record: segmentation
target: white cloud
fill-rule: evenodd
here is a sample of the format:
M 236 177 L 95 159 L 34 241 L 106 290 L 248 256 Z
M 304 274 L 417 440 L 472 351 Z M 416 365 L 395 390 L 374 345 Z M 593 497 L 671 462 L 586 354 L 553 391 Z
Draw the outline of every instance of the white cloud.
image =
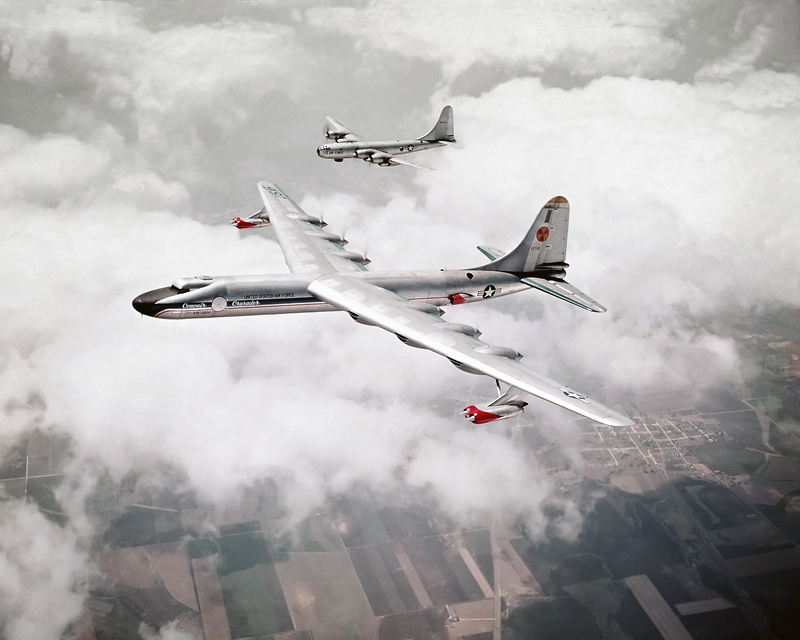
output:
M 315 24 L 340 30 L 375 46 L 433 59 L 444 64 L 446 78 L 450 80 L 478 61 L 484 64 L 523 65 L 530 71 L 539 71 L 557 61 L 586 74 L 642 75 L 662 71 L 670 66 L 681 52 L 681 44 L 663 35 L 663 27 L 679 13 L 680 5 L 653 2 L 633 3 L 624 0 L 601 3 L 573 0 L 556 4 L 518 0 L 501 4 L 477 1 L 448 4 L 429 3 L 421 0 L 401 3 L 377 2 L 359 8 L 326 6 L 310 8 L 306 13 Z
M 0 510 L 0 630 L 8 640 L 27 640 L 31 638 L 57 638 L 68 623 L 80 613 L 83 596 L 79 585 L 88 575 L 88 554 L 78 548 L 78 539 L 73 528 L 63 527 L 48 520 L 32 505 L 20 502 L 4 501 Z
M 98 179 L 98 175 L 108 167 L 111 155 L 107 150 L 68 136 L 48 136 L 35 140 L 18 129 L 0 124 L 0 195 L 0 201 L 19 200 L 36 203 L 50 204 L 58 202 L 62 198 L 82 191 Z
M 0 322 L 0 404 L 17 407 L 6 422 L 9 437 L 38 420 L 71 433 L 84 482 L 60 495 L 75 529 L 60 538 L 27 507 L 13 505 L 12 524 L 82 565 L 81 544 L 93 531 L 81 502 L 105 464 L 116 477 L 153 459 L 178 465 L 203 498 L 220 500 L 267 474 L 276 476 L 296 519 L 318 507 L 327 494 L 366 484 L 384 496 L 406 489 L 432 497 L 461 522 L 522 516 L 534 533 L 548 529 L 542 507 L 555 502 L 548 479 L 499 433 L 465 427 L 451 393 L 492 394 L 492 381 L 466 377 L 441 358 L 401 346 L 392 336 L 335 314 L 171 323 L 138 318 L 129 303 L 136 294 L 192 274 L 282 273 L 287 270 L 276 244 L 260 235 L 201 223 L 210 199 L 231 208 L 259 206 L 254 192 L 237 191 L 241 173 L 257 174 L 268 156 L 295 188 L 270 174 L 312 213 L 323 213 L 337 233 L 348 228 L 353 250 L 368 249 L 376 269 L 468 267 L 483 261 L 474 244 L 512 248 L 547 199 L 561 193 L 571 201 L 570 280 L 610 308 L 608 315 L 588 314 L 533 293 L 475 308 L 449 309 L 447 319 L 477 324 L 490 341 L 518 348 L 536 370 L 612 393 L 658 382 L 699 384 L 738 378 L 742 366 L 731 341 L 715 329 L 714 320 L 733 307 L 798 300 L 797 157 L 798 76 L 763 68 L 763 58 L 777 47 L 774 17 L 734 8 L 737 34 L 708 50 L 694 84 L 663 80 L 699 46 L 695 32 L 677 29 L 694 14 L 685 6 L 615 4 L 517 5 L 501 13 L 481 3 L 443 18 L 432 5 L 378 3 L 361 10 L 316 9 L 306 12 L 313 24 L 278 25 L 263 19 L 230 18 L 185 24 L 148 24 L 147 6 L 99 3 L 16 9 L 3 18 L 9 78 L 54 100 L 56 115 L 37 131 L 23 131 L 24 121 L 0 127 L 0 272 L 6 295 Z M 434 173 L 326 163 L 313 156 L 314 133 L 296 128 L 310 109 L 368 110 L 385 123 L 398 122 L 419 79 L 382 79 L 393 60 L 413 53 L 443 67 L 444 80 L 429 98 L 431 114 L 452 99 L 461 148 L 430 152 Z M 496 78 L 474 99 L 452 89 L 456 79 L 479 60 L 522 71 L 524 79 Z M 530 76 L 561 67 L 587 80 L 569 92 Z M 42 597 L 72 603 L 74 582 L 60 577 Z M 574 536 L 580 521 L 575 506 L 564 502 L 558 528 Z M 4 610 L 10 625 L 30 619 L 10 595 Z M 47 409 L 28 405 L 32 393 L 42 397 Z M 285 149 L 303 149 L 284 166 Z M 46 629 L 26 637 L 58 637 Z M 352 193 L 379 193 L 370 201 Z M 530 414 L 544 411 L 533 399 Z

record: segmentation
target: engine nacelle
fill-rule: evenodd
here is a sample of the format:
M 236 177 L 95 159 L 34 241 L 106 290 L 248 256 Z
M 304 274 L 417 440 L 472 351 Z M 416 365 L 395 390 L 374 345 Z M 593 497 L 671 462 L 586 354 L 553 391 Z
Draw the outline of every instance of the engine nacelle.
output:
M 347 135 L 346 133 L 329 130 L 326 125 L 324 134 L 327 139 L 332 140 L 336 142 Z
M 372 263 L 369 259 L 362 255 L 354 252 L 348 251 L 338 251 L 331 254 L 332 255 L 365 265 Z
M 492 405 L 491 403 L 478 405 L 471 405 L 465 408 L 461 413 L 466 419 L 475 424 L 483 424 L 497 420 L 506 419 L 521 414 L 524 410 L 525 402 L 512 404 L 504 404 Z
M 444 310 L 437 306 L 428 303 L 416 301 L 411 301 L 406 304 L 411 309 L 439 317 L 440 317 L 444 314 Z
M 517 361 L 521 359 L 522 355 L 515 350 L 510 348 L 494 345 L 487 345 L 487 346 L 475 348 L 475 351 L 484 354 L 498 356 Z
M 435 328 L 446 331 L 451 331 L 465 334 L 475 338 L 479 338 L 482 334 L 478 329 L 469 325 L 458 323 L 449 323 L 444 325 L 440 325 Z
M 306 235 L 323 239 L 343 246 L 349 243 L 347 240 L 336 234 L 324 231 L 318 232 L 306 232 Z
M 296 218 L 314 225 L 321 227 L 327 226 L 327 222 L 324 221 L 320 218 L 303 213 L 295 213 L 289 214 L 289 217 Z

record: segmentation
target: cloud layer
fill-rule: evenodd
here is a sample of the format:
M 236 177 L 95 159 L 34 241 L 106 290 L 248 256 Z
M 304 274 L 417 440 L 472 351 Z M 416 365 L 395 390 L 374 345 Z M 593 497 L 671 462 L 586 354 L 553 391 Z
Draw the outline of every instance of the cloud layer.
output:
M 548 528 L 543 506 L 556 500 L 548 477 L 497 431 L 466 428 L 450 395 L 488 399 L 493 384 L 466 376 L 432 354 L 404 348 L 383 331 L 357 325 L 341 313 L 176 324 L 139 318 L 129 305 L 134 295 L 189 274 L 285 273 L 285 263 L 269 233 L 240 234 L 222 222 L 260 207 L 254 182 L 271 178 L 372 258 L 374 269 L 469 267 L 483 261 L 474 244 L 512 248 L 546 200 L 562 194 L 572 202 L 569 279 L 611 309 L 606 315 L 587 314 L 533 294 L 448 311 L 448 319 L 476 324 L 490 341 L 520 349 L 532 367 L 614 402 L 617 391 L 737 381 L 743 374 L 739 355 L 718 322 L 727 313 L 754 305 L 798 303 L 800 225 L 792 207 L 798 195 L 796 126 L 800 102 L 795 3 L 713 2 L 645 5 L 620 1 L 612 4 L 560 3 L 557 8 L 520 3 L 500 12 L 480 2 L 456 12 L 441 5 L 380 3 L 341 9 L 301 2 L 288 9 L 228 2 L 175 12 L 174 7 L 117 3 L 13 5 L 0 16 L 0 268 L 6 295 L 0 322 L 0 403 L 6 410 L 5 445 L 35 424 L 70 434 L 82 483 L 62 487 L 60 497 L 73 525 L 61 530 L 24 505 L 4 503 L 0 614 L 8 638 L 57 637 L 80 601 L 78 585 L 88 572 L 84 550 L 93 530 L 82 504 L 94 478 L 107 470 L 114 478 L 157 461 L 177 466 L 203 500 L 222 502 L 242 486 L 268 476 L 277 478 L 295 520 L 320 507 L 327 495 L 367 484 L 380 496 L 425 495 L 465 525 L 492 517 L 525 519 L 535 536 Z M 425 132 L 445 102 L 454 105 L 459 148 L 429 152 L 435 173 L 323 162 L 313 154 L 325 115 L 335 115 L 363 134 L 398 136 Z M 62 602 L 63 617 L 36 622 L 21 602 Z M 574 535 L 581 521 L 573 504 L 562 504 L 561 534 Z M 25 546 L 35 545 L 66 558 L 63 565 Z

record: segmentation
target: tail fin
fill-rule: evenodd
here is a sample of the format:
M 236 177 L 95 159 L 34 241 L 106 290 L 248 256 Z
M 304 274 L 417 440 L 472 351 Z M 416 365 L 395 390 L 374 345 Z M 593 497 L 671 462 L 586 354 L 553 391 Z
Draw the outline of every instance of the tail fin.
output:
M 570 208 L 567 199 L 561 196 L 556 196 L 543 207 L 523 240 L 515 249 L 490 263 L 477 269 L 489 270 L 545 277 L 563 278 L 566 274 L 565 270 L 569 265 L 565 262 Z
M 451 106 L 446 106 L 442 111 L 436 125 L 425 135 L 418 139 L 423 141 L 438 142 L 436 141 L 455 142 L 454 134 L 453 111 Z

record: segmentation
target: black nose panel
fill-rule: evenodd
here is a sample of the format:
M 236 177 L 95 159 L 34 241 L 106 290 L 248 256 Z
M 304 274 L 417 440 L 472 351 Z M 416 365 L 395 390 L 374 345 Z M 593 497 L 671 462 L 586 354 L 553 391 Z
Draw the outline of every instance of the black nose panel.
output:
M 142 296 L 138 296 L 132 301 L 132 305 L 136 311 L 142 314 L 149 315 L 149 312 L 152 305 L 143 302 Z
M 164 298 L 175 295 L 177 293 L 168 287 L 147 292 L 138 296 L 132 301 L 132 305 L 136 311 L 144 315 L 153 316 L 160 310 L 157 303 Z

